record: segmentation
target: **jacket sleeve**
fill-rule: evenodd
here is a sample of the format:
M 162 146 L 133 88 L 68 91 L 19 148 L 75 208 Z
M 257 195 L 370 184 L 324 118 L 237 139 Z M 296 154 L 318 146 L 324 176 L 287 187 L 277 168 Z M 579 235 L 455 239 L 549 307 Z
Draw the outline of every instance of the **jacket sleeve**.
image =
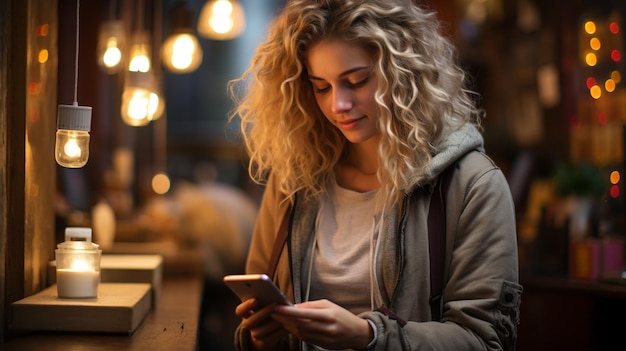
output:
M 285 196 L 278 192 L 278 187 L 273 176 L 271 176 L 264 191 L 249 249 L 246 264 L 246 273 L 265 273 L 268 268 L 270 257 L 272 253 L 274 242 L 278 232 L 281 221 L 286 212 L 289 204 L 284 200 Z
M 280 223 L 288 208 L 288 202 L 284 201 L 285 196 L 278 192 L 274 176 L 270 177 L 264 192 L 253 234 L 251 240 L 246 263 L 246 273 L 265 273 L 267 270 L 275 239 L 279 229 Z M 250 336 L 248 331 L 243 329 L 240 324 L 235 332 L 235 343 L 236 349 L 241 351 L 250 349 Z
M 517 239 L 514 207 L 506 179 L 499 169 L 492 164 L 469 178 L 454 182 L 450 189 L 447 206 L 448 214 L 448 271 L 443 293 L 443 312 L 441 322 L 423 321 L 410 321 L 404 326 L 378 312 L 366 312 L 360 316 L 373 321 L 377 328 L 377 340 L 370 350 L 513 350 L 515 346 L 522 288 L 518 283 Z M 461 172 L 457 172 L 457 177 L 463 178 L 463 162 L 460 163 Z

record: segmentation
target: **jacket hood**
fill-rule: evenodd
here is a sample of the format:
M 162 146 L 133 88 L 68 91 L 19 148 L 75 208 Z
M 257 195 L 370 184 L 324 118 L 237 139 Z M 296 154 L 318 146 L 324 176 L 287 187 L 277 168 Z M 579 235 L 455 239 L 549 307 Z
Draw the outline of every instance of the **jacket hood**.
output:
M 482 135 L 475 125 L 468 123 L 459 128 L 454 130 L 444 138 L 436 147 L 436 153 L 433 155 L 430 168 L 424 176 L 424 180 L 428 182 L 432 181 L 450 165 L 467 153 L 472 150 L 477 150 L 484 151 L 484 143 Z

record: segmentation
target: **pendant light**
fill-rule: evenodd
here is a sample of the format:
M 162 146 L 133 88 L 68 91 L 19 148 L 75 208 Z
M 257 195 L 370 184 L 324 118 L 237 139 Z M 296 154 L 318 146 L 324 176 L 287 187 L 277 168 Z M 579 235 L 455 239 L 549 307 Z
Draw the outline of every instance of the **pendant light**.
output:
M 81 168 L 87 163 L 89 156 L 89 145 L 92 108 L 87 106 L 79 106 L 77 100 L 78 74 L 79 40 L 79 24 L 80 0 L 77 0 L 76 29 L 75 65 L 74 88 L 74 101 L 72 105 L 58 105 L 57 126 L 55 148 L 55 159 L 58 164 L 64 167 L 71 168 Z
M 152 69 L 152 53 L 151 36 L 150 32 L 144 29 L 142 20 L 144 15 L 143 2 L 139 0 L 137 11 L 137 29 L 134 34 L 130 50 L 128 69 L 126 73 L 122 95 L 121 114 L 122 119 L 127 125 L 134 126 L 145 126 L 162 115 L 164 110 L 164 103 L 160 97 L 159 85 L 159 81 Z
M 126 47 L 126 35 L 123 22 L 115 19 L 116 9 L 116 1 L 111 0 L 109 20 L 105 21 L 100 26 L 99 31 L 97 48 L 98 64 L 103 71 L 109 74 L 113 74 L 118 73 L 123 70 L 127 48 Z
M 157 119 L 163 114 L 164 104 L 161 100 L 159 92 L 157 88 L 158 84 L 152 72 L 127 72 L 122 95 L 122 100 L 121 113 L 122 119 L 127 125 L 134 126 L 145 126 L 151 121 Z
M 133 72 L 146 72 L 150 71 L 152 64 L 152 56 L 151 33 L 145 28 L 144 21 L 145 12 L 144 5 L 142 0 L 138 0 L 136 3 L 135 14 L 135 29 L 132 33 L 128 63 L 128 71 Z
M 134 33 L 130 49 L 129 56 L 128 70 L 132 72 L 146 72 L 150 71 L 152 65 L 151 58 L 152 47 L 150 43 L 150 35 L 146 30 L 139 29 Z
M 175 4 L 171 12 L 171 34 L 164 42 L 162 46 L 162 61 L 165 67 L 170 71 L 174 73 L 188 73 L 196 70 L 202 62 L 203 54 L 199 43 L 194 33 L 193 23 L 194 19 L 194 14 L 192 10 L 187 7 L 185 1 L 178 0 Z
M 119 73 L 123 69 L 124 61 L 124 55 L 126 51 L 123 24 L 121 21 L 108 21 L 101 24 L 98 43 L 98 64 L 103 71 L 109 74 Z
M 245 16 L 243 6 L 239 1 L 233 0 L 209 0 L 203 7 L 200 14 L 197 28 L 200 35 L 209 39 L 218 40 L 229 40 L 241 35 L 245 28 Z

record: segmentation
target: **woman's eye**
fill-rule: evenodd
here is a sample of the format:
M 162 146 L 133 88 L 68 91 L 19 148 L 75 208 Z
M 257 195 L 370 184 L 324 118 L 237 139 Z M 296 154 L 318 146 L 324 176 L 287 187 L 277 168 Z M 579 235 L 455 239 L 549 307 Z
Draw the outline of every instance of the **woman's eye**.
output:
M 364 85 L 368 82 L 369 78 L 370 77 L 366 77 L 364 78 L 359 80 L 355 82 L 348 81 L 348 85 L 352 87 L 360 87 Z
M 315 87 L 314 85 L 314 89 L 315 93 L 322 93 L 326 92 L 330 90 L 330 86 L 322 87 Z
M 352 79 L 345 79 L 341 84 L 345 87 L 351 89 L 353 89 L 361 87 L 367 84 L 369 80 L 369 76 L 366 76 L 366 77 L 358 79 L 350 80 Z M 331 90 L 331 85 L 323 86 L 317 86 L 313 83 L 313 88 L 315 93 L 318 94 L 327 92 Z

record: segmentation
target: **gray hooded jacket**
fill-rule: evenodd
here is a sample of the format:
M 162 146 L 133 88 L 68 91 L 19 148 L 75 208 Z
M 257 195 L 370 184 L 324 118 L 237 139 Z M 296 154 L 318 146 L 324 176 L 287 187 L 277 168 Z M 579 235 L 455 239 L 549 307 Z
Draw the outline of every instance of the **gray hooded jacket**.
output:
M 386 214 L 386 225 L 376 257 L 377 285 L 383 304 L 408 323 L 404 325 L 378 311 L 369 311 L 360 315 L 376 324 L 376 338 L 370 350 L 514 350 L 515 346 L 522 288 L 518 283 L 518 258 L 515 213 L 509 188 L 503 173 L 483 152 L 483 138 L 473 125 L 466 125 L 446 138 L 433 158 L 430 171 L 425 179 L 417 180 L 415 187 L 404 203 Z M 313 234 L 318 202 L 299 196 L 291 205 L 290 233 L 273 278 L 279 287 L 296 303 L 302 302 L 302 275 L 303 261 Z M 449 166 L 456 163 L 446 200 L 446 261 L 442 296 L 443 310 L 441 321 L 432 321 L 429 299 L 430 295 L 430 278 L 427 221 L 431 196 L 436 177 Z M 265 192 L 251 244 L 246 267 L 248 273 L 266 272 L 280 223 L 289 205 L 270 178 Z M 249 350 L 249 333 L 239 326 L 234 337 L 238 350 Z M 285 344 L 285 350 L 298 350 L 302 344 L 293 338 Z

